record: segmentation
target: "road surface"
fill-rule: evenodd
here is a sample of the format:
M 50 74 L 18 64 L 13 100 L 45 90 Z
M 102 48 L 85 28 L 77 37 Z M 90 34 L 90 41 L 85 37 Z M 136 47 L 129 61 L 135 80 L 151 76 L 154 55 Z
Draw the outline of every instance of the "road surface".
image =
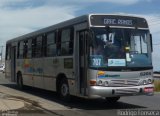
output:
M 8 112 L 11 113 L 17 113 L 17 115 L 30 115 L 39 116 L 43 115 L 58 116 L 118 116 L 118 113 L 123 110 L 152 110 L 160 110 L 160 93 L 155 93 L 155 95 L 153 96 L 142 96 L 122 97 L 118 102 L 114 104 L 108 103 L 104 100 L 102 99 L 90 100 L 74 97 L 73 97 L 71 102 L 67 103 L 62 101 L 57 97 L 56 93 L 42 90 L 34 88 L 28 87 L 23 91 L 19 90 L 16 85 L 12 83 L 5 79 L 3 74 L 0 74 L 0 102 L 5 103 L 1 101 L 3 101 L 7 102 L 7 100 L 11 100 L 15 102 L 16 100 L 18 105 L 19 104 L 23 105 L 22 107 L 18 109 L 14 109 L 13 112 Z M 16 105 L 17 104 L 13 105 L 12 107 L 10 105 L 10 109 Z M 7 112 L 1 111 L 1 113 L 9 113 Z M 160 116 L 160 112 L 159 115 Z

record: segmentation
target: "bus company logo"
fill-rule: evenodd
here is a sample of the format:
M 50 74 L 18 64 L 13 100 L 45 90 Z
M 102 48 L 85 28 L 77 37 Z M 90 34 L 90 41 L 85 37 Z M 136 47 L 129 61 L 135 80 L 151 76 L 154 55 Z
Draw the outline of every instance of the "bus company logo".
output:
M 99 71 L 98 74 L 98 78 L 102 78 L 113 77 L 120 77 L 120 75 L 116 75 L 108 74 L 107 73 L 103 71 Z
M 110 65 L 111 65 L 115 62 L 112 60 L 111 60 L 107 63 Z
M 103 71 L 98 71 L 98 75 L 105 75 L 105 72 Z
M 142 72 L 141 71 L 140 76 L 151 76 L 153 74 L 150 72 Z
M 107 74 L 103 71 L 98 71 L 98 78 L 105 78 L 105 74 Z

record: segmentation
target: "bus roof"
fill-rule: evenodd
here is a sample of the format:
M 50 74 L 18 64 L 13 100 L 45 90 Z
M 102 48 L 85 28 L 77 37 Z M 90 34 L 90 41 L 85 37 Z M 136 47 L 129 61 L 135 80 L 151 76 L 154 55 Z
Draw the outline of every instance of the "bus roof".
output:
M 36 35 L 40 35 L 44 33 L 53 31 L 59 28 L 64 28 L 71 25 L 80 23 L 81 22 L 87 22 L 88 20 L 88 15 L 82 15 L 84 16 L 80 16 L 66 21 L 53 25 L 39 30 L 26 34 L 15 38 L 7 41 L 7 43 L 13 42 L 25 39 L 36 36 Z
M 147 21 L 143 18 L 142 17 L 123 14 L 89 14 L 81 16 L 65 21 L 51 26 L 50 26 L 36 31 L 23 35 L 7 41 L 7 43 L 15 42 L 18 41 L 29 38 L 39 35 L 44 34 L 44 33 L 53 31 L 60 28 L 64 28 L 71 25 L 76 24 L 83 22 L 89 22 L 90 19 L 91 21 L 89 24 L 90 27 L 92 22 L 93 21 L 89 18 L 92 16 L 100 16 L 104 17 L 104 16 L 108 17 L 112 17 L 113 19 L 113 17 L 117 18 L 120 17 L 124 17 L 132 19 L 132 18 L 136 19 L 140 19 L 146 22 Z M 148 28 L 148 25 L 147 26 Z

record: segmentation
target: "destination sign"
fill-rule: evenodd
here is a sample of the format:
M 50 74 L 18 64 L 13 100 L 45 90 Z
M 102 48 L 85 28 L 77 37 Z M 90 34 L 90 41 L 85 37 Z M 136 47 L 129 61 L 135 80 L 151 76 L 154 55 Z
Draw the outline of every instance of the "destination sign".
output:
M 128 16 L 112 15 L 92 15 L 90 18 L 91 25 L 94 26 L 119 26 L 132 27 L 147 28 L 148 28 L 148 25 L 145 19 L 144 18 L 134 17 Z
M 105 19 L 104 20 L 104 24 L 111 25 L 125 25 L 132 26 L 133 24 L 133 20 L 129 20 L 119 19 L 111 19 L 107 18 Z

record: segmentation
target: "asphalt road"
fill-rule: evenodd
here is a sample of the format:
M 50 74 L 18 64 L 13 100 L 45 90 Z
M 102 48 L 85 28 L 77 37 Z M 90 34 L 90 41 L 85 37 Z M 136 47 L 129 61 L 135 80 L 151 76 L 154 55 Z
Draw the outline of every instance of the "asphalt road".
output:
M 24 91 L 19 90 L 16 86 L 15 84 L 9 82 L 8 80 L 4 79 L 4 75 L 0 73 L 0 92 L 9 96 L 29 102 L 30 106 L 26 108 L 19 110 L 22 114 L 27 115 L 40 115 L 69 116 L 118 116 L 118 112 L 119 113 L 124 110 L 130 111 L 153 110 L 160 110 L 160 93 L 155 93 L 155 95 L 153 96 L 142 96 L 122 97 L 118 102 L 114 104 L 108 103 L 105 100 L 101 99 L 91 100 L 74 97 L 73 97 L 71 102 L 69 103 L 64 102 L 60 100 L 54 92 L 46 91 L 34 88 L 27 87 Z M 159 115 L 157 116 L 160 116 L 160 112 Z

